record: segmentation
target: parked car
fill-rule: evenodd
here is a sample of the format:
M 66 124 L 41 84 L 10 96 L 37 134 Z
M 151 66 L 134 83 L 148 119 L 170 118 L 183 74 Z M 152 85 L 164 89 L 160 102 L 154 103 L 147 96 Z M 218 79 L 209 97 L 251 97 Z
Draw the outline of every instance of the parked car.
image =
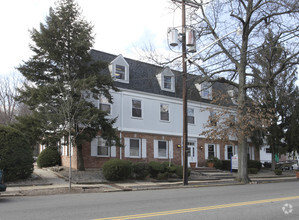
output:
M 0 170 L 0 193 L 2 191 L 6 191 L 6 185 L 4 183 L 4 179 L 3 172 L 4 171 Z

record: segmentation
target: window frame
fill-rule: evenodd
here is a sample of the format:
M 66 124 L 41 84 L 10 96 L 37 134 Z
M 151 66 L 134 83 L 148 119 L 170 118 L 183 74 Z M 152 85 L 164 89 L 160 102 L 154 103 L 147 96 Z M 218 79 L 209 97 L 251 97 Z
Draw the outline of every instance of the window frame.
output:
M 172 91 L 173 89 L 173 76 L 167 75 L 163 75 L 163 89 L 166 90 Z M 169 89 L 166 85 L 170 86 L 170 87 Z M 166 78 L 168 78 L 168 79 L 166 82 Z
M 114 75 L 116 80 L 125 81 L 126 79 L 126 66 L 119 64 L 115 64 L 115 68 Z M 117 75 L 124 76 L 121 78 L 117 77 Z M 118 68 L 121 69 L 123 68 L 124 69 L 119 71 Z
M 143 100 L 138 99 L 134 99 L 134 97 L 131 102 L 131 116 L 134 118 L 142 119 L 143 117 L 142 101 Z M 133 103 L 135 101 L 140 102 L 140 109 L 136 108 L 134 108 Z M 134 113 L 134 109 L 139 110 L 140 110 L 140 116 L 133 115 Z
M 109 115 L 113 114 L 112 113 L 112 105 L 109 101 L 105 96 L 101 95 L 99 99 L 99 103 L 98 107 L 100 110 L 105 112 L 105 109 L 104 111 L 101 106 L 109 106 L 109 111 L 106 111 L 108 114 Z
M 216 157 L 215 154 L 215 149 L 216 145 L 214 144 L 209 144 L 207 145 L 208 147 L 207 146 L 208 151 L 208 155 L 207 153 L 208 157 L 207 159 L 211 159 Z M 212 146 L 213 146 L 213 151 L 210 151 L 209 147 Z M 210 152 L 213 152 L 213 156 L 210 156 Z
M 167 140 L 156 140 L 158 141 L 157 143 L 158 145 L 157 144 L 157 149 L 158 153 L 157 151 L 157 157 L 160 159 L 168 159 L 168 151 L 169 145 Z M 161 143 L 163 143 L 161 142 L 165 143 L 165 156 L 160 156 L 159 153 L 160 152 L 159 148 L 161 147 L 160 144 Z
M 188 124 L 194 125 L 195 123 L 195 112 L 194 108 L 187 108 L 187 120 Z M 193 112 L 193 116 L 191 115 L 189 115 L 189 110 L 192 110 Z M 190 123 L 189 120 L 191 118 L 193 118 L 193 123 Z
M 170 111 L 169 104 L 161 103 L 160 104 L 160 121 L 167 122 L 171 121 L 170 120 Z M 163 111 L 162 106 L 167 106 L 167 120 L 163 119 L 162 118 L 162 114 L 163 112 L 162 113 L 162 109 Z
M 235 155 L 234 154 L 234 146 L 232 145 L 226 145 L 226 149 L 227 153 L 226 151 L 227 155 L 226 155 L 228 160 L 232 159 L 230 158 L 232 157 L 229 157 L 230 152 L 229 154 L 229 148 L 230 146 L 232 151 L 231 152 L 231 156 Z
M 111 147 L 112 146 L 108 145 L 107 140 L 104 139 L 100 136 L 95 137 L 97 138 L 97 156 L 100 157 L 110 157 L 111 155 Z M 107 155 L 103 154 L 99 154 L 99 147 L 103 147 L 107 148 Z M 100 145 L 100 143 L 104 143 L 104 147 L 103 145 Z
M 129 138 L 129 158 L 141 158 L 141 139 L 137 138 Z M 138 156 L 131 155 L 131 141 L 138 141 Z

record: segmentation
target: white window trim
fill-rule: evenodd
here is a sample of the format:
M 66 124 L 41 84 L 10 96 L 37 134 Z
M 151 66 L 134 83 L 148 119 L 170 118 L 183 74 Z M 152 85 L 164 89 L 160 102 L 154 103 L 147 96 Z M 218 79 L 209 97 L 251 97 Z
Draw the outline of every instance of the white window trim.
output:
M 110 104 L 108 100 L 105 96 L 101 95 L 98 100 L 98 107 L 100 110 L 100 105 L 102 104 L 101 100 L 104 99 L 106 99 L 107 101 L 107 103 L 105 102 L 102 103 L 110 106 L 110 112 L 107 112 L 109 116 L 110 115 L 111 117 L 112 113 L 112 106 L 111 102 Z
M 165 103 L 160 103 L 159 108 L 159 118 L 161 122 L 164 122 L 169 123 L 170 121 L 170 105 Z M 168 107 L 168 120 L 163 120 L 161 117 L 161 105 L 167 105 Z
M 205 99 L 212 100 L 212 85 L 210 83 L 206 82 L 201 82 L 203 83 L 198 84 L 200 83 L 196 83 L 195 86 L 199 92 L 199 93 L 201 97 L 201 98 Z M 203 88 L 205 88 L 208 87 L 208 94 L 209 92 L 208 96 L 202 95 L 204 94 L 204 90 L 207 90 Z M 206 86 L 204 85 L 209 84 Z
M 162 90 L 172 92 L 174 92 L 174 86 L 175 82 L 174 78 L 175 79 L 174 75 L 166 74 L 162 74 L 161 85 L 162 83 Z M 164 81 L 165 77 L 164 79 L 165 76 L 170 77 L 171 77 L 171 87 L 170 89 L 168 88 L 163 87 L 165 86 Z
M 195 108 L 187 108 L 187 122 L 188 120 L 188 109 L 193 109 L 193 113 L 194 123 L 189 123 L 188 121 L 188 125 L 192 125 L 192 126 L 196 125 L 195 111 Z
M 170 149 L 172 142 L 170 144 L 170 141 L 164 140 L 154 140 L 154 158 L 161 159 L 167 159 L 172 156 L 173 158 L 173 150 Z M 159 156 L 159 150 L 158 145 L 159 147 L 158 143 L 161 141 L 162 141 L 166 143 L 166 156 L 164 157 Z
M 109 65 L 109 69 L 112 77 L 115 81 L 123 83 L 129 83 L 129 65 L 121 54 L 113 60 Z M 124 79 L 117 79 L 116 76 L 116 65 L 124 66 L 125 68 L 125 74 Z
M 141 99 L 138 99 L 132 98 L 131 103 L 131 117 L 135 119 L 143 119 L 143 104 Z M 140 101 L 141 103 L 141 117 L 133 116 L 133 100 Z
M 230 158 L 228 158 L 228 147 L 231 146 L 232 148 L 232 156 L 235 155 L 235 146 L 231 144 L 227 144 L 229 145 L 225 145 L 225 160 L 230 160 Z
M 142 158 L 142 150 L 141 152 L 142 144 L 142 139 L 136 138 L 125 138 L 125 157 L 128 158 Z M 130 140 L 139 140 L 139 156 L 131 156 L 130 153 Z
M 220 158 L 220 146 L 219 144 L 207 143 L 205 145 L 205 160 L 206 160 L 210 159 L 208 157 L 208 147 L 209 145 L 213 145 L 214 147 L 214 157 L 218 158 L 219 160 Z
M 156 75 L 158 81 L 160 86 L 161 90 L 169 92 L 175 92 L 175 76 L 169 67 L 167 67 L 163 69 L 163 71 Z M 171 77 L 171 89 L 165 88 L 164 85 L 164 76 L 168 76 Z
M 91 156 L 96 157 L 101 157 L 105 158 L 112 157 L 116 157 L 116 146 L 112 145 L 108 147 L 109 156 L 105 155 L 98 155 L 98 138 L 101 138 L 101 136 L 97 136 L 93 139 L 92 140 L 90 144 L 91 148 Z
M 111 153 L 111 147 L 110 146 L 106 146 L 108 147 L 108 155 L 103 155 L 99 154 L 99 150 L 98 149 L 99 145 L 99 141 L 98 143 L 99 139 L 102 139 L 102 141 L 105 141 L 105 147 L 106 145 L 106 141 L 101 137 L 97 137 L 97 156 L 100 157 L 110 157 Z

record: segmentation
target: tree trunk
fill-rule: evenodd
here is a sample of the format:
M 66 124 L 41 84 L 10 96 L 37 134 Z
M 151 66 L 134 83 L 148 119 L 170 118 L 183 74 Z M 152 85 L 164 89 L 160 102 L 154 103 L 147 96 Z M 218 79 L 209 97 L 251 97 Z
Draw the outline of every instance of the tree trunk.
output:
M 83 158 L 82 145 L 78 145 L 77 148 L 77 152 L 78 166 L 78 170 L 81 171 L 85 171 L 84 160 Z

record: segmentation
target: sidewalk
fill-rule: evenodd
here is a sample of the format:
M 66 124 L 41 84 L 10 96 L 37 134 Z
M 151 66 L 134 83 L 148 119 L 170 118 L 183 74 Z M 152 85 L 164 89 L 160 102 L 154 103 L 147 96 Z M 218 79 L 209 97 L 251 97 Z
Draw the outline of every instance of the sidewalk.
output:
M 36 167 L 35 168 L 31 178 L 27 180 L 11 183 L 7 183 L 7 191 L 1 193 L 1 197 L 10 196 L 43 195 L 48 195 L 68 193 L 104 192 L 130 191 L 143 190 L 150 190 L 165 189 L 195 187 L 221 186 L 228 185 L 236 185 L 241 184 L 235 180 L 236 173 L 217 171 L 210 172 L 206 171 L 198 171 L 194 170 L 188 180 L 189 185 L 185 186 L 182 185 L 182 180 L 160 181 L 149 180 L 145 181 L 134 181 L 132 180 L 124 182 L 107 182 L 99 171 L 76 171 L 72 172 L 73 179 L 73 183 L 71 183 L 71 190 L 68 180 L 68 171 L 65 167 L 63 171 L 54 171 L 50 169 L 40 169 Z M 284 172 L 284 174 L 280 176 L 276 176 L 273 172 L 268 172 L 262 171 L 254 175 L 249 175 L 252 184 L 258 184 L 274 182 L 297 181 L 296 177 L 294 172 Z

